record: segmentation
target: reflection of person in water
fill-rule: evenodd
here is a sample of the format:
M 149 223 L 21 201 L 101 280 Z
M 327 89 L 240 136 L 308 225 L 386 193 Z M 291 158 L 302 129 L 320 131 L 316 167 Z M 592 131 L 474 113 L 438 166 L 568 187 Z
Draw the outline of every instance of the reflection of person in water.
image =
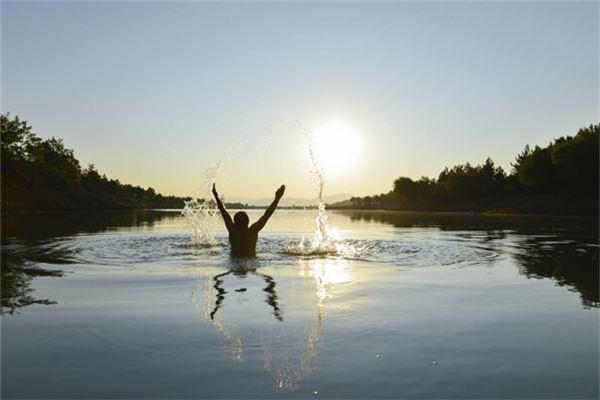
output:
M 275 291 L 276 284 L 274 280 L 271 276 L 257 272 L 255 268 L 242 268 L 240 269 L 232 269 L 226 272 L 217 275 L 213 278 L 214 282 L 214 287 L 217 291 L 215 307 L 210 313 L 211 320 L 214 320 L 215 315 L 221 306 L 225 298 L 226 290 L 222 288 L 223 278 L 232 273 L 237 276 L 243 277 L 249 272 L 262 277 L 267 285 L 263 290 L 267 295 L 266 303 L 270 305 L 273 310 L 273 314 L 278 321 L 283 321 L 282 311 L 279 306 L 277 293 Z M 246 291 L 246 288 L 235 290 L 238 292 Z
M 284 184 L 275 193 L 275 199 L 267 209 L 262 217 L 249 227 L 249 219 L 247 214 L 243 211 L 237 212 L 234 216 L 233 220 L 223 205 L 219 197 L 214 184 L 212 190 L 215 200 L 223 218 L 229 234 L 229 240 L 232 254 L 238 256 L 256 256 L 256 245 L 258 237 L 258 233 L 264 226 L 275 210 L 279 201 L 283 195 L 285 190 Z

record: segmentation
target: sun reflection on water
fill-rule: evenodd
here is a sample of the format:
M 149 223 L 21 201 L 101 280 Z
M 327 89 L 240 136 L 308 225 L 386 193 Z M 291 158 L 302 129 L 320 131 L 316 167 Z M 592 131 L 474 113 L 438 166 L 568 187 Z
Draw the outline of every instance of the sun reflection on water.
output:
M 307 275 L 312 277 L 315 279 L 316 291 L 316 297 L 318 302 L 322 302 L 324 299 L 332 297 L 332 288 L 336 285 L 349 282 L 351 281 L 351 275 L 348 266 L 348 262 L 341 258 L 326 258 L 324 259 L 314 259 L 306 261 L 302 270 L 301 274 L 305 276 Z
M 204 322 L 217 330 L 222 335 L 224 342 L 224 351 L 227 358 L 235 362 L 241 363 L 243 360 L 243 344 L 242 337 L 233 333 L 222 321 L 220 315 L 211 315 L 211 310 L 215 309 L 215 293 L 216 289 L 213 286 L 213 277 L 209 275 L 202 286 L 199 280 L 196 287 L 192 293 L 192 301 L 198 314 L 203 315 Z M 203 305 L 200 303 L 200 292 L 204 292 Z
M 262 340 L 263 358 L 263 367 L 270 374 L 274 380 L 276 392 L 296 390 L 300 382 L 314 370 L 318 352 L 322 347 L 322 337 L 321 333 L 323 318 L 323 309 L 319 307 L 316 316 L 309 327 L 305 332 L 305 338 L 303 338 L 295 344 L 289 342 L 293 335 L 275 336 L 275 340 Z
M 261 347 L 263 369 L 273 378 L 274 388 L 277 392 L 290 392 L 296 390 L 301 382 L 315 369 L 319 353 L 323 346 L 322 330 L 328 305 L 332 301 L 340 302 L 335 296 L 344 284 L 352 281 L 352 274 L 347 261 L 341 258 L 326 258 L 300 259 L 300 275 L 285 275 L 282 279 L 292 280 L 284 282 L 291 289 L 281 298 L 277 298 L 277 284 L 272 276 L 254 269 L 247 272 L 263 277 L 264 281 L 270 283 L 262 291 L 272 293 L 263 300 L 272 307 L 275 318 L 265 322 L 262 330 L 251 334 L 258 334 Z M 227 323 L 220 306 L 228 292 L 221 286 L 225 284 L 221 279 L 228 272 L 214 276 L 208 275 L 204 281 L 199 281 L 192 295 L 192 300 L 205 323 L 215 329 L 223 337 L 225 357 L 237 363 L 248 362 L 244 357 L 244 336 L 251 333 L 237 334 Z M 279 300 L 281 309 L 276 309 L 273 303 L 273 296 Z M 285 309 L 285 318 L 276 318 L 281 311 Z M 254 340 L 247 338 L 249 344 Z

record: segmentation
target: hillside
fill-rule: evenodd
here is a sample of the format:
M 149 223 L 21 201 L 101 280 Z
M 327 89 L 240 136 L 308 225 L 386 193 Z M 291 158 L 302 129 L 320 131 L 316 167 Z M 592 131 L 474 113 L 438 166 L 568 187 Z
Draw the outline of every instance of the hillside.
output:
M 27 162 L 11 161 L 2 163 L 1 178 L 1 210 L 3 215 L 40 211 L 99 210 L 126 210 L 134 207 L 121 203 L 109 195 L 98 193 L 89 193 L 79 185 L 75 184 L 64 177 L 53 171 L 41 170 Z
M 186 198 L 162 195 L 153 189 L 121 183 L 118 179 L 111 179 L 98 172 L 93 164 L 83 169 L 73 150 L 66 148 L 62 140 L 53 137 L 45 140 L 37 136 L 27 122 L 15 117 L 11 119 L 7 113 L 0 115 L 1 161 L 1 209 L 3 215 L 21 213 L 94 210 L 122 210 L 152 208 L 183 208 Z

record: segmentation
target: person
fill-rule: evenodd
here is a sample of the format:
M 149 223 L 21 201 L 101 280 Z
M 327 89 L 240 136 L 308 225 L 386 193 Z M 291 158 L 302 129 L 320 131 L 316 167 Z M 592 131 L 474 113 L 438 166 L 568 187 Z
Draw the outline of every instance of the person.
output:
M 281 185 L 275 193 L 275 198 L 271 204 L 266 210 L 263 216 L 249 227 L 249 217 L 245 212 L 240 211 L 235 214 L 233 220 L 223 205 L 216 190 L 216 186 L 213 182 L 212 192 L 229 234 L 229 240 L 232 254 L 236 256 L 256 256 L 256 245 L 258 237 L 258 233 L 265 225 L 275 210 L 279 201 L 283 195 L 285 190 L 285 185 Z

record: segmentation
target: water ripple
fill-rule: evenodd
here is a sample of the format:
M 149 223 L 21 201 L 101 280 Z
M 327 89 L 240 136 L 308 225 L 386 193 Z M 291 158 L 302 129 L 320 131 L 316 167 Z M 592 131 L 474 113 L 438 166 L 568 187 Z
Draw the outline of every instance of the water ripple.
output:
M 499 256 L 498 250 L 474 241 L 464 240 L 455 236 L 450 238 L 442 239 L 434 237 L 411 237 L 400 240 L 358 240 L 354 239 L 336 240 L 329 248 L 307 249 L 302 247 L 301 241 L 277 236 L 269 236 L 258 239 L 257 254 L 260 260 L 279 262 L 297 259 L 335 257 L 357 262 L 387 264 L 408 267 L 421 267 L 490 262 Z M 139 264 L 152 264 L 220 260 L 229 255 L 229 247 L 224 237 L 217 237 L 216 243 L 212 245 L 194 243 L 186 234 L 124 234 L 115 235 L 107 234 L 75 237 L 61 242 L 60 246 L 63 259 L 79 263 L 125 266 Z

